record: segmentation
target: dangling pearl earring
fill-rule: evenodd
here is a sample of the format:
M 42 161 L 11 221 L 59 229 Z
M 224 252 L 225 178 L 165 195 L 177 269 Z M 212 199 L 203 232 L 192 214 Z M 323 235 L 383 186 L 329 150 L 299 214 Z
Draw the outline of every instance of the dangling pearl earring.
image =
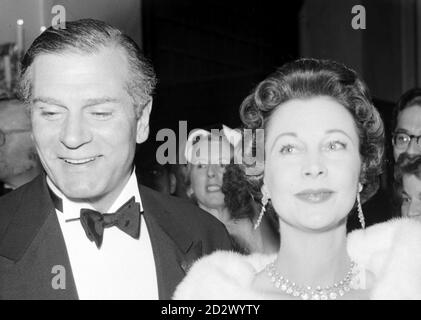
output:
M 358 218 L 361 225 L 362 229 L 365 229 L 365 220 L 364 215 L 362 209 L 360 197 L 360 192 L 362 191 L 363 187 L 361 183 L 359 183 L 358 191 L 357 196 L 357 204 Z
M 261 201 L 262 206 L 261 209 L 259 216 L 255 224 L 254 225 L 254 230 L 255 230 L 260 226 L 261 222 L 262 219 L 266 210 L 266 206 L 268 202 L 269 198 L 267 192 L 263 191 L 262 193 L 263 193 Z

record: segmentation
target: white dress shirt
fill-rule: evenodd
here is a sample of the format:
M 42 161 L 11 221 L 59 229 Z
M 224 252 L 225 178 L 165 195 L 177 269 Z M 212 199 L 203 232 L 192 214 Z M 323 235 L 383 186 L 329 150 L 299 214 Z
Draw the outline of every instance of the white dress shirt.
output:
M 47 182 L 52 191 L 63 200 L 63 213 L 56 209 L 56 211 L 65 242 L 79 298 L 83 300 L 90 299 L 158 299 L 158 290 L 155 263 L 149 233 L 143 215 L 141 215 L 140 238 L 136 240 L 116 227 L 104 228 L 103 242 L 100 250 L 96 247 L 95 242 L 91 242 L 87 237 L 79 220 L 69 222 L 65 220 L 79 218 L 81 208 L 95 209 L 87 203 L 75 203 L 64 196 L 47 176 Z M 135 172 L 134 170 L 122 191 L 108 211 L 110 213 L 114 212 L 133 196 L 140 204 L 141 212 L 143 209 Z

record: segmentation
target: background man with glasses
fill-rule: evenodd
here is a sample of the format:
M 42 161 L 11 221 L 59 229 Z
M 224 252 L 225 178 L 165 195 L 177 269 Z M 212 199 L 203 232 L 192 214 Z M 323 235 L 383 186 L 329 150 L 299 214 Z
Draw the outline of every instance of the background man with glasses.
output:
M 398 162 L 399 157 L 412 157 L 421 153 L 421 142 L 420 138 L 421 134 L 421 88 L 413 88 L 403 94 L 400 99 L 394 111 L 393 136 L 392 140 L 394 157 L 395 161 Z
M 30 181 L 40 173 L 40 164 L 32 141 L 30 135 L 30 121 L 23 104 L 16 100 L 0 100 L 0 196 Z
M 408 164 L 414 162 L 417 157 L 421 156 L 421 88 L 412 88 L 404 93 L 400 98 L 394 110 L 392 127 L 393 131 L 392 138 L 393 153 L 395 162 L 394 175 L 395 211 L 404 214 L 407 204 L 406 200 L 408 197 L 401 185 L 402 184 L 400 171 L 405 171 Z
M 407 133 L 401 132 L 395 132 L 393 135 L 393 143 L 395 152 L 398 156 L 402 154 L 404 152 L 409 155 L 416 155 L 420 153 L 421 145 L 421 135 L 408 135 Z

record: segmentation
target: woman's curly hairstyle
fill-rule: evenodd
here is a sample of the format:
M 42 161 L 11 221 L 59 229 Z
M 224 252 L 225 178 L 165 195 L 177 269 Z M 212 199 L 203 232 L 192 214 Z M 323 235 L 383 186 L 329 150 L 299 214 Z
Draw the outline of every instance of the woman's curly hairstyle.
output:
M 364 186 L 361 196 L 362 200 L 366 202 L 378 189 L 378 176 L 382 172 L 384 147 L 384 126 L 379 113 L 373 105 L 367 88 L 363 81 L 359 78 L 356 72 L 339 63 L 327 60 L 307 59 L 300 59 L 286 64 L 257 85 L 250 95 L 246 97 L 240 107 L 240 117 L 246 129 L 265 129 L 272 114 L 278 106 L 292 99 L 306 99 L 319 96 L 327 96 L 333 98 L 350 112 L 354 119 L 359 137 L 360 145 L 359 149 L 362 161 L 362 167 L 360 181 Z M 255 145 L 251 149 L 255 149 Z

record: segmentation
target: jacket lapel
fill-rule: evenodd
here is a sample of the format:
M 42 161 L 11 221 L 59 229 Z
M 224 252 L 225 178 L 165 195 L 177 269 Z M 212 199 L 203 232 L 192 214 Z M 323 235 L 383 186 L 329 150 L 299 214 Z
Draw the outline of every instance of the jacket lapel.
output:
M 161 204 L 161 200 L 146 187 L 139 185 L 139 189 L 141 196 L 145 220 L 148 228 L 153 250 L 156 268 L 159 294 L 159 299 L 171 299 L 173 293 L 176 287 L 183 278 L 191 265 L 196 259 L 202 255 L 202 241 L 194 242 L 185 230 L 185 227 L 174 217 L 174 213 L 167 211 Z
M 77 292 L 64 240 L 46 182 L 44 173 L 28 184 L 20 193 L 21 198 L 13 202 L 19 204 L 17 209 L 13 208 L 14 215 L 0 244 L 0 270 L 3 274 L 0 278 L 5 286 L 0 291 L 0 297 L 5 298 L 28 299 L 78 299 Z M 146 187 L 139 185 L 145 219 L 150 235 L 156 267 L 159 295 L 159 299 L 170 299 L 176 287 L 185 275 L 192 263 L 203 254 L 201 240 L 194 242 L 186 231 L 185 227 L 178 221 L 176 213 L 167 211 L 161 203 L 166 200 L 158 194 Z M 66 271 L 66 290 L 52 288 L 52 282 L 55 275 L 51 269 L 55 266 L 63 266 Z
M 7 275 L 4 280 L 7 288 L 7 294 L 18 299 L 77 299 L 77 293 L 66 248 L 64 240 L 46 183 L 45 175 L 41 174 L 30 183 L 24 186 L 25 189 L 20 192 L 21 198 L 14 201 L 19 204 L 0 244 L 0 257 L 13 261 L 13 267 L 4 268 Z M 62 267 L 65 271 L 65 289 L 55 289 L 52 284 L 56 269 Z M 7 265 L 1 262 L 0 266 Z

